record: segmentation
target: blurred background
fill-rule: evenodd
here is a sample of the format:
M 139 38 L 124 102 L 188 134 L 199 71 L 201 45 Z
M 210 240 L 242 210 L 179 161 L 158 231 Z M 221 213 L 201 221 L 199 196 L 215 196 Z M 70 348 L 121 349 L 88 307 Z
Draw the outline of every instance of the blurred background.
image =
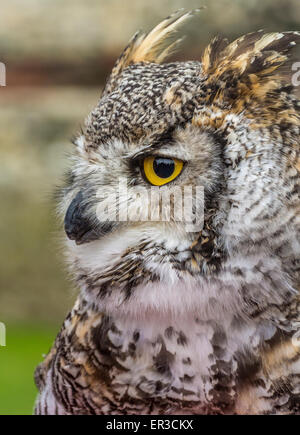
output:
M 150 0 L 131 0 L 127 2 L 120 0 L 5 0 L 0 0 L 0 62 L 5 63 L 7 70 L 7 86 L 0 88 L 0 321 L 5 323 L 7 330 L 7 347 L 0 347 L 0 414 L 31 414 L 36 393 L 33 378 L 34 368 L 49 349 L 77 293 L 67 276 L 60 247 L 61 227 L 55 216 L 54 191 L 61 182 L 66 164 L 66 154 L 71 150 L 70 139 L 79 129 L 85 117 L 97 102 L 101 89 L 117 56 L 137 29 L 148 30 L 171 12 L 181 7 L 192 8 L 207 4 L 207 9 L 185 27 L 187 37 L 180 52 L 174 59 L 198 59 L 204 47 L 214 35 L 219 34 L 232 39 L 244 33 L 262 28 L 269 31 L 299 30 L 300 18 L 300 0 Z

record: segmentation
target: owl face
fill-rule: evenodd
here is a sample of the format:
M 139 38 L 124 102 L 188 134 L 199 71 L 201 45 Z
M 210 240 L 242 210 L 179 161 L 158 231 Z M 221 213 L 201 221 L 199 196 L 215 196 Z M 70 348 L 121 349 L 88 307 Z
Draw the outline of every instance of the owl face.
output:
M 245 297 L 240 291 L 245 280 L 253 282 L 253 293 L 257 292 L 257 276 L 253 271 L 262 258 L 269 260 L 267 267 L 285 276 L 284 266 L 270 235 L 282 228 L 281 221 L 290 208 L 281 200 L 287 189 L 286 177 L 289 171 L 297 171 L 299 124 L 297 102 L 289 93 L 283 80 L 279 75 L 273 78 L 271 73 L 287 60 L 286 52 L 297 35 L 293 33 L 265 35 L 260 32 L 243 37 L 228 46 L 224 41 L 215 39 L 206 50 L 200 61 L 160 64 L 168 50 L 162 43 L 189 14 L 172 15 L 146 36 L 135 36 L 117 62 L 97 106 L 88 117 L 83 133 L 77 139 L 69 183 L 63 191 L 62 210 L 65 217 L 68 255 L 80 287 L 95 300 L 104 300 L 114 308 L 132 301 L 139 308 L 142 301 L 148 308 L 161 306 L 165 309 L 174 303 L 184 309 L 201 306 L 212 306 L 211 301 L 220 297 L 216 289 L 222 287 L 222 307 L 239 306 Z M 291 261 L 297 249 L 294 245 L 286 257 Z M 299 182 L 297 176 L 287 190 L 294 191 L 294 184 Z M 260 298 L 269 298 L 267 288 Z M 267 245 L 260 242 L 268 239 Z M 283 148 L 286 159 L 282 159 Z M 182 299 L 182 286 L 185 292 Z
M 217 271 L 220 255 L 212 253 L 217 250 L 215 235 L 210 225 L 222 187 L 224 175 L 223 148 L 222 138 L 213 130 L 200 128 L 192 123 L 195 109 L 195 97 L 201 89 L 201 63 L 192 62 L 187 65 L 178 63 L 162 65 L 139 63 L 126 69 L 122 74 L 113 92 L 103 96 L 98 105 L 88 118 L 84 133 L 76 139 L 76 151 L 70 186 L 66 188 L 64 198 L 65 228 L 68 239 L 68 252 L 77 276 L 93 276 L 97 283 L 92 285 L 98 288 L 100 279 L 102 292 L 106 285 L 102 275 L 109 274 L 108 282 L 122 280 L 129 267 L 133 281 L 126 291 L 127 295 L 138 286 L 166 281 L 173 284 L 187 270 L 191 277 L 199 272 L 199 266 L 195 263 L 191 246 L 195 247 L 198 256 L 203 258 L 203 271 Z M 116 279 L 116 270 L 120 270 L 121 276 Z
M 164 234 L 169 231 L 191 243 L 195 237 L 194 233 L 203 228 L 204 211 L 216 197 L 221 185 L 222 177 L 222 145 L 215 132 L 210 132 L 193 125 L 192 121 L 196 83 L 200 86 L 200 77 L 201 65 L 195 62 L 187 74 L 185 66 L 174 64 L 164 66 L 139 64 L 130 68 L 123 74 L 115 91 L 101 99 L 97 108 L 93 111 L 88 120 L 85 134 L 77 139 L 77 160 L 73 171 L 74 179 L 71 190 L 78 190 L 65 218 L 67 235 L 78 244 L 86 243 L 118 231 L 122 233 L 136 228 L 137 234 L 145 228 L 158 233 L 157 245 L 163 244 Z M 190 223 L 198 224 L 200 228 L 193 231 L 186 231 L 188 224 L 185 218 L 189 218 Z M 185 74 L 185 79 L 178 78 L 178 73 L 181 69 Z M 182 90 L 191 88 L 188 96 Z

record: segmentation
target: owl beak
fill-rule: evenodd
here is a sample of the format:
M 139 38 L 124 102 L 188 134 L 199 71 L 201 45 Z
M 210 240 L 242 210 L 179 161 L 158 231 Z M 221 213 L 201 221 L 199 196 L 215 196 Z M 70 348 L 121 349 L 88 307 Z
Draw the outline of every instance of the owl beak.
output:
M 84 216 L 85 209 L 82 192 L 79 192 L 76 196 L 72 201 L 66 213 L 64 223 L 65 232 L 70 240 L 74 240 L 78 245 L 90 242 L 99 239 L 100 235 L 98 230 L 93 227 L 93 226 L 86 216 Z

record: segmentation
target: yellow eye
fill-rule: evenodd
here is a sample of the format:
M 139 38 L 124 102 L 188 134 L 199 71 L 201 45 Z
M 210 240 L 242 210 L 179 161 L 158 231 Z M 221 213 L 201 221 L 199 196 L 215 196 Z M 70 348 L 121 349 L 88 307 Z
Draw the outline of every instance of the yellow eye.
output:
M 151 156 L 144 159 L 143 164 L 144 173 L 147 180 L 153 185 L 157 186 L 161 186 L 170 182 L 174 180 L 181 172 L 183 168 L 183 161 L 173 158 Z

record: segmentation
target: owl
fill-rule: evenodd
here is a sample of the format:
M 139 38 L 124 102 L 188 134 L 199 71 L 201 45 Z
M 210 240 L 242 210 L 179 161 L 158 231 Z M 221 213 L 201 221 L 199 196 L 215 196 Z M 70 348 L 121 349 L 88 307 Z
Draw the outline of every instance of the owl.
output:
M 39 393 L 35 408 L 35 414 L 167 414 L 300 414 L 300 146 L 300 103 L 294 95 L 286 73 L 291 50 L 300 38 L 300 32 L 267 33 L 259 31 L 245 35 L 231 43 L 217 36 L 196 61 L 166 63 L 165 59 L 173 52 L 179 41 L 174 36 L 178 28 L 195 13 L 180 10 L 164 20 L 148 34 L 136 34 L 116 62 L 97 106 L 88 117 L 81 133 L 77 136 L 67 181 L 61 192 L 60 212 L 64 219 L 66 255 L 72 275 L 80 291 L 76 303 L 65 321 L 52 349 L 36 370 L 35 378 Z M 191 208 L 187 218 L 180 219 L 173 210 L 183 208 L 183 203 Z M 169 195 L 169 204 L 162 200 Z

